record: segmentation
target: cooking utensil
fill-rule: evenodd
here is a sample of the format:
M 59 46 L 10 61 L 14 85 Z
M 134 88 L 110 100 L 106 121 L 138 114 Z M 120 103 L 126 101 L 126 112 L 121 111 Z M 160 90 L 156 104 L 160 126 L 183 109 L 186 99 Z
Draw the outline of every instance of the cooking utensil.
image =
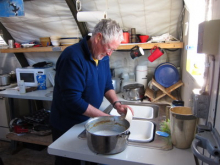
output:
M 144 89 L 144 85 L 137 83 L 133 84 L 130 84 L 123 86 L 123 95 L 122 95 L 125 100 L 132 100 L 130 101 L 142 100 L 144 97 L 144 93 L 145 93 Z
M 89 119 L 85 126 L 87 139 L 87 143 L 90 150 L 96 153 L 101 154 L 114 154 L 124 151 L 127 146 L 128 141 L 127 140 L 129 136 L 130 132 L 128 130 L 130 126 L 130 124 L 127 120 L 123 119 L 123 121 L 120 116 L 103 116 L 101 117 L 97 117 Z
M 172 86 L 173 85 L 178 82 L 180 77 L 179 74 L 178 70 L 177 69 L 173 64 L 169 63 L 163 63 L 159 65 L 155 70 L 154 77 L 155 75 L 155 80 L 161 85 L 167 88 L 168 87 Z
M 5 86 L 10 84 L 10 75 L 8 74 L 2 74 L 4 75 L 0 75 L 0 86 Z

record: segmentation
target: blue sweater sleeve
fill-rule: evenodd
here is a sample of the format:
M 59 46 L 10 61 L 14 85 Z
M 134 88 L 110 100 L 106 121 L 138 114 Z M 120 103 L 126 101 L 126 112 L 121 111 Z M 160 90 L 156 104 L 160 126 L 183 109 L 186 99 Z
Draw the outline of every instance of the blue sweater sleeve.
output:
M 105 89 L 105 93 L 109 90 L 113 89 L 112 81 L 110 69 L 109 70 L 107 73 L 108 74 L 107 77 L 106 85 Z M 109 67 L 109 62 L 108 64 L 108 69 Z
M 85 81 L 86 76 L 85 75 L 83 63 L 77 55 L 77 52 L 75 52 L 70 48 L 66 48 L 64 53 L 66 54 L 65 57 L 69 59 L 63 59 L 61 58 L 57 65 L 58 65 L 59 69 L 58 73 L 56 73 L 58 78 L 60 79 L 55 82 L 59 83 L 60 91 L 61 96 L 62 100 L 69 111 L 73 111 L 74 113 L 83 114 L 86 110 L 88 106 L 88 103 L 83 99 L 82 98 L 82 93 L 85 87 Z

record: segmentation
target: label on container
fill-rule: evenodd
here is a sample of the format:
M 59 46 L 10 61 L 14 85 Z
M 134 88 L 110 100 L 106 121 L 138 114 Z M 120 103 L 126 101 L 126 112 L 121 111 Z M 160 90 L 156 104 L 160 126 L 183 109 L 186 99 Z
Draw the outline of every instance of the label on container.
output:
M 40 75 L 42 74 L 38 75 L 37 74 L 37 78 L 36 76 L 38 84 L 38 88 L 36 89 L 41 90 L 46 90 L 47 89 L 46 84 L 46 75 Z

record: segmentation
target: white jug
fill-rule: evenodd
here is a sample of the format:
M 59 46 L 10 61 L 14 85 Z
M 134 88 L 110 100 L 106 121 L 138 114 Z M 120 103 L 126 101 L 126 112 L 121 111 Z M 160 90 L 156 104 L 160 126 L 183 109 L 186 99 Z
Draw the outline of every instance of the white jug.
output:
M 147 65 L 145 65 L 141 64 L 143 65 L 138 65 L 136 68 L 136 82 L 144 85 L 145 90 L 146 89 L 147 83 L 147 74 L 148 72 Z

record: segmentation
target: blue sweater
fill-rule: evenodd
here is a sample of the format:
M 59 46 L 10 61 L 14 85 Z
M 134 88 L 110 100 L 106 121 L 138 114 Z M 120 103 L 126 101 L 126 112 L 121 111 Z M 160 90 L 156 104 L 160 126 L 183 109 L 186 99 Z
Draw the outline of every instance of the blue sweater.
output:
M 88 36 L 82 40 L 82 41 L 78 43 L 68 47 L 63 51 L 58 60 L 56 66 L 55 84 L 53 94 L 53 98 L 51 110 L 50 123 L 53 127 L 61 131 L 66 131 L 74 125 L 83 122 L 89 118 L 86 116 L 82 115 L 86 110 L 89 104 L 97 108 L 99 108 L 103 100 L 104 95 L 108 90 L 113 89 L 109 65 L 109 57 L 105 56 L 102 60 L 99 60 L 98 67 L 92 57 L 92 55 L 89 49 L 87 42 Z

